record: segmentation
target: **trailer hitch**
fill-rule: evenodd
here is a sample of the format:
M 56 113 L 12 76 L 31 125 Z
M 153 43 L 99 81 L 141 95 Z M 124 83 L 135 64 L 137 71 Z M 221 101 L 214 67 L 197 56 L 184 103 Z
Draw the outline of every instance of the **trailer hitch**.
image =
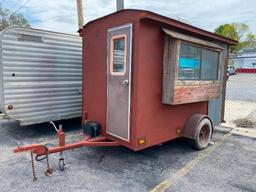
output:
M 63 171 L 65 166 L 65 164 L 63 154 L 64 151 L 71 150 L 76 148 L 85 147 L 97 147 L 116 146 L 120 146 L 119 142 L 112 141 L 103 136 L 100 136 L 93 138 L 86 135 L 85 136 L 83 140 L 75 142 L 76 143 L 66 144 L 65 139 L 65 134 L 63 130 L 62 129 L 62 125 L 59 126 L 58 130 L 55 125 L 52 121 L 51 124 L 53 124 L 55 129 L 57 133 L 58 141 L 59 145 L 57 146 L 48 148 L 48 147 L 42 144 L 34 144 L 22 146 L 18 146 L 12 151 L 15 153 L 26 152 L 30 152 L 31 154 L 32 170 L 34 178 L 34 182 L 36 179 L 35 170 L 34 159 L 33 154 L 36 154 L 35 158 L 38 162 L 39 161 L 46 159 L 47 163 L 47 169 L 45 173 L 45 175 L 50 176 L 48 175 L 52 174 L 53 170 L 49 165 L 49 160 L 48 158 L 50 154 L 55 153 L 60 153 L 59 163 L 59 167 L 61 171 Z

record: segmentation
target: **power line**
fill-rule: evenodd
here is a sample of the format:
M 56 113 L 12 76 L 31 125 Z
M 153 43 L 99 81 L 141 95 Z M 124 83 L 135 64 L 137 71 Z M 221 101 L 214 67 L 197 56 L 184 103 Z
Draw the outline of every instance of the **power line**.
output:
M 15 14 L 20 10 L 26 6 L 31 0 L 27 0 L 26 2 L 13 12 L 9 15 L 14 15 Z
M 14 6 L 18 5 L 19 0 L 13 1 L 15 0 L 12 0 L 12 1 L 11 5 L 10 3 L 11 7 L 16 7 Z M 2 0 L 0 3 L 2 6 L 3 4 L 6 0 Z M 7 11 L 8 9 L 9 13 L 11 11 L 10 8 L 6 8 Z M 9 14 L 8 12 L 7 17 Z M 5 9 L 4 6 L 3 9 Z M 8 4 L 9 4 L 9 3 L 8 2 Z
M 15 0 L 17 1 L 12 0 L 11 3 L 12 1 L 11 5 L 10 3 L 11 7 L 15 7 L 17 4 L 18 6 L 18 4 L 20 0 Z M 0 3 L 2 6 L 3 4 L 6 0 L 2 0 Z M 7 10 L 10 10 L 8 7 Z M 8 2 L 8 4 L 9 4 L 9 3 Z

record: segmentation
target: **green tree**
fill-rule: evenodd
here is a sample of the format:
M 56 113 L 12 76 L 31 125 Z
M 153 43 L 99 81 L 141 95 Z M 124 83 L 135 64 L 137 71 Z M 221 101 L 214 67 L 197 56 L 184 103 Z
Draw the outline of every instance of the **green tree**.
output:
M 215 33 L 238 41 L 240 43 L 236 46 L 232 46 L 230 49 L 231 54 L 232 53 L 236 53 L 240 50 L 244 48 L 251 48 L 256 46 L 256 35 L 250 32 L 249 26 L 247 24 L 241 23 L 233 23 L 229 24 L 225 24 L 221 25 L 215 29 Z
M 2 7 L 0 3 L 0 31 L 7 27 L 12 25 L 16 25 L 24 27 L 30 27 L 30 25 L 28 21 L 23 15 L 18 13 L 13 13 L 12 15 L 11 11 Z

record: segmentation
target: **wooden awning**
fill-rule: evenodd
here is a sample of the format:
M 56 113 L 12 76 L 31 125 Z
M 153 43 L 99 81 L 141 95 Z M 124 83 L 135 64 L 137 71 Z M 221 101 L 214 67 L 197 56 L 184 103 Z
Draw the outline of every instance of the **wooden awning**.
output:
M 222 50 L 223 48 L 214 43 L 207 41 L 194 37 L 184 34 L 174 31 L 163 28 L 162 29 L 164 32 L 165 33 L 170 36 L 176 39 L 182 40 L 184 41 L 193 43 L 198 44 L 209 47 L 217 49 Z

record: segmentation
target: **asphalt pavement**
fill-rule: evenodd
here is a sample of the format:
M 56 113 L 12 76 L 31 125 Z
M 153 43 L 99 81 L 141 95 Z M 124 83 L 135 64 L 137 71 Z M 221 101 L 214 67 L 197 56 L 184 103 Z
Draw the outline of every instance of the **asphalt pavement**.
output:
M 33 182 L 32 177 L 30 157 L 30 153 L 13 154 L 12 150 L 15 146 L 19 145 L 42 142 L 47 142 L 49 146 L 56 144 L 56 137 L 53 129 L 49 124 L 45 124 L 23 127 L 19 127 L 14 121 L 0 121 L 0 192 L 23 191 L 39 192 L 52 191 L 56 192 L 77 191 L 88 191 L 92 192 L 105 191 L 113 192 L 118 191 L 136 192 L 150 191 L 155 189 L 162 183 L 167 183 L 165 191 L 196 192 L 208 192 L 246 191 L 251 192 L 256 191 L 256 139 L 232 134 L 225 136 L 230 130 L 222 128 L 215 132 L 213 137 L 214 145 L 203 151 L 196 151 L 190 147 L 185 139 L 178 139 L 139 152 L 135 152 L 123 147 L 109 147 L 81 148 L 65 152 L 65 157 L 66 169 L 62 172 L 58 170 L 58 154 L 50 155 L 50 164 L 55 170 L 53 174 L 48 177 L 43 174 L 46 169 L 46 161 L 36 162 L 35 168 L 38 180 Z M 67 135 L 68 143 L 82 138 L 79 121 L 66 121 L 62 122 Z

